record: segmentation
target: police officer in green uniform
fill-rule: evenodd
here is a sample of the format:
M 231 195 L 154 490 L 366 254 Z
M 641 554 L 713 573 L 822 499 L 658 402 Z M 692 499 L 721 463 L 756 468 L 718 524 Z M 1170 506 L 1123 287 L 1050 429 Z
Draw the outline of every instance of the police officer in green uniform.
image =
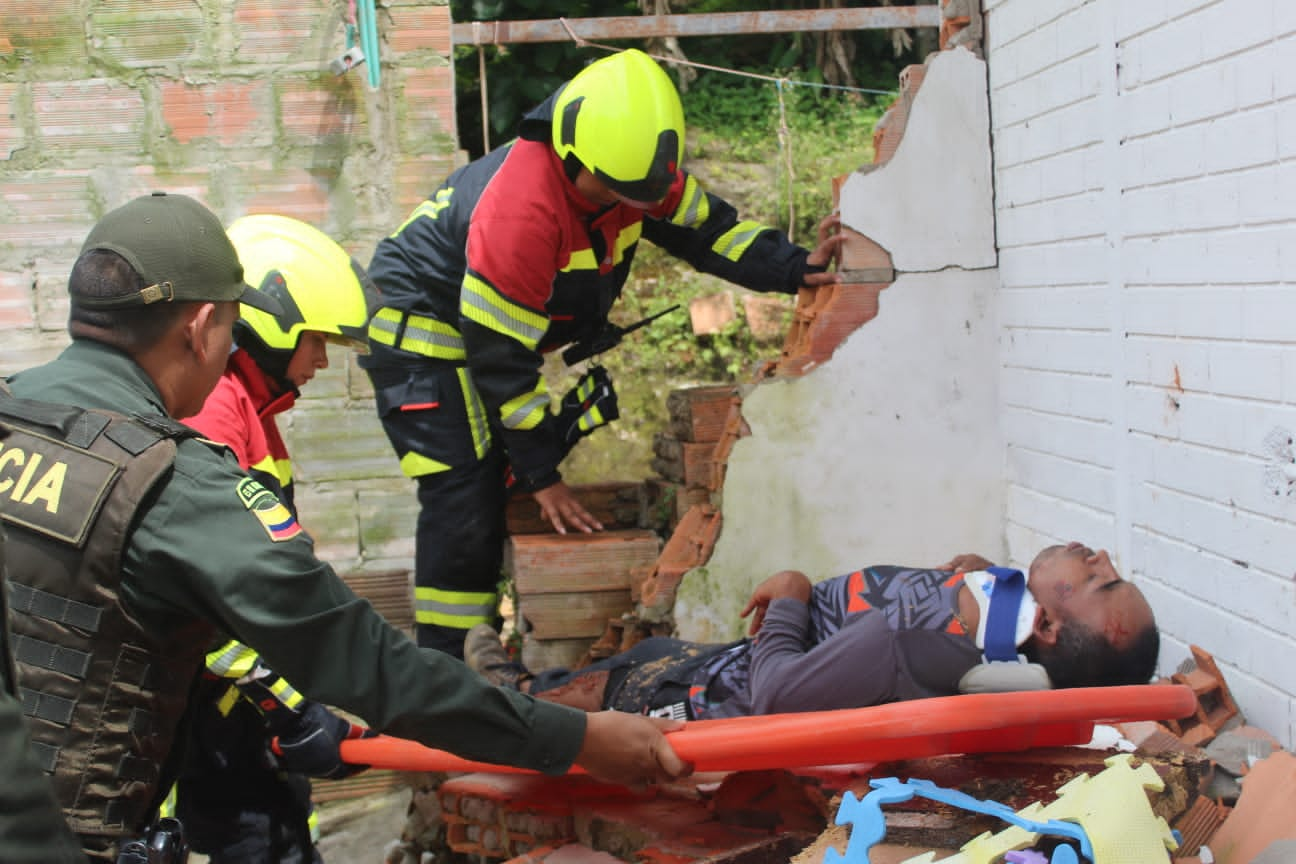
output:
M 51 776 L 67 820 L 92 858 L 111 861 L 123 839 L 141 835 L 175 771 L 173 747 L 189 691 L 215 633 L 250 646 L 308 698 L 347 710 L 378 730 L 476 759 L 560 774 L 577 763 L 596 777 L 629 785 L 663 781 L 688 772 L 663 735 L 676 724 L 617 712 L 582 713 L 491 686 L 452 657 L 419 648 L 388 624 L 314 555 L 311 542 L 277 498 L 240 470 L 232 454 L 170 418 L 195 414 L 223 371 L 240 302 L 277 311 L 272 300 L 245 285 L 239 259 L 215 215 L 191 198 L 154 192 L 110 212 L 90 231 L 69 279 L 71 344 L 53 361 L 10 378 L 11 397 L 0 397 L 0 418 L 15 428 L 14 453 L 0 461 L 0 512 L 9 531 L 10 576 L 33 601 L 13 610 L 14 627 L 26 648 L 16 653 L 37 756 Z
M 9 864 L 62 864 L 66 862 L 84 862 L 79 846 L 64 820 L 50 788 L 49 779 L 41 771 L 30 749 L 28 730 L 23 722 L 21 705 L 16 698 L 18 691 L 8 636 L 4 546 L 5 534 L 0 527 L 0 779 L 0 859 Z M 4 439 L 9 431 L 0 425 L 0 458 L 3 458 Z

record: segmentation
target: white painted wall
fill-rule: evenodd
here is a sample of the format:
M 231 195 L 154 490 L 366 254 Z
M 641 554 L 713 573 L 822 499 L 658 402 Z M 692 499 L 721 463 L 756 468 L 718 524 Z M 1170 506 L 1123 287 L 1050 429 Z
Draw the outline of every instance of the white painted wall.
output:
M 1008 553 L 1019 560 L 1046 542 L 1076 537 L 1111 548 L 1122 570 L 1142 586 L 1156 610 L 1163 635 L 1162 672 L 1172 672 L 1193 643 L 1214 654 L 1247 718 L 1292 746 L 1296 741 L 1296 498 L 1286 482 L 1266 482 L 1266 470 L 1278 464 L 1267 438 L 1274 429 L 1296 431 L 1296 79 L 1296 5 L 1282 0 L 985 0 L 1001 286 L 996 298 L 1001 324 L 1000 400 L 1007 446 Z
M 878 170 L 851 175 L 840 192 L 843 223 L 885 245 L 903 275 L 881 293 L 879 315 L 852 334 L 829 360 L 800 378 L 762 382 L 743 398 L 743 412 L 753 432 L 733 446 L 723 490 L 721 537 L 706 568 L 691 572 L 681 585 L 674 612 L 681 636 L 715 642 L 739 635 L 738 613 L 755 583 L 779 569 L 798 568 L 817 581 L 870 564 L 938 565 L 957 553 L 973 551 L 999 559 L 1003 550 L 1003 444 L 998 417 L 997 325 L 992 300 L 998 284 L 991 227 L 993 218 L 985 63 L 961 49 L 933 57 L 911 110 L 907 131 L 892 159 Z

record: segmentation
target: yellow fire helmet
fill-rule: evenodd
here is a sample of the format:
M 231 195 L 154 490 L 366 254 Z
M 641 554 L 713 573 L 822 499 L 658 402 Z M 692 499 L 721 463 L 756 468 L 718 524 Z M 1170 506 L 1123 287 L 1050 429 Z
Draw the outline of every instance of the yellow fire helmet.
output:
M 685 130 L 683 111 L 677 89 L 665 71 L 646 54 L 632 48 L 603 58 L 582 69 L 559 93 L 555 103 L 552 125 L 553 146 L 562 160 L 574 157 L 599 180 L 626 198 L 640 202 L 657 202 L 666 196 L 682 159 Z
M 277 299 L 284 312 L 276 316 L 242 303 L 234 331 L 236 343 L 249 352 L 265 372 L 282 379 L 303 330 L 322 332 L 331 341 L 359 351 L 367 351 L 366 326 L 378 293 L 364 269 L 333 240 L 313 226 L 289 217 L 266 214 L 244 216 L 228 226 L 227 233 L 239 255 L 247 282 Z

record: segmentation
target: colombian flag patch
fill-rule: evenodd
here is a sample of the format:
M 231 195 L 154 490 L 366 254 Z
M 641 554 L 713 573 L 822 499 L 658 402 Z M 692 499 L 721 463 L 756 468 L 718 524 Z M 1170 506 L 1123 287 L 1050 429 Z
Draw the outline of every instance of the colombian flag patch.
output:
M 272 540 L 278 542 L 288 540 L 300 534 L 302 529 L 291 511 L 271 492 L 253 478 L 245 478 L 237 485 L 237 493 L 244 506 L 259 520 Z

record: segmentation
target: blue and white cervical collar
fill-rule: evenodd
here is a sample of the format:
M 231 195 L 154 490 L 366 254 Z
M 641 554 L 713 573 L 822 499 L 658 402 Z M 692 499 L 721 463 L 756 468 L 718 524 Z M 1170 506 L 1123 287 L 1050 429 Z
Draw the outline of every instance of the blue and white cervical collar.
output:
M 1021 571 L 1002 567 L 990 567 L 985 570 L 965 573 L 965 583 L 979 606 L 980 618 L 975 639 L 977 647 L 982 649 L 985 661 L 1026 662 L 1025 658 L 1018 654 L 1017 648 L 1031 636 L 1038 606 L 1026 585 L 1026 578 Z

